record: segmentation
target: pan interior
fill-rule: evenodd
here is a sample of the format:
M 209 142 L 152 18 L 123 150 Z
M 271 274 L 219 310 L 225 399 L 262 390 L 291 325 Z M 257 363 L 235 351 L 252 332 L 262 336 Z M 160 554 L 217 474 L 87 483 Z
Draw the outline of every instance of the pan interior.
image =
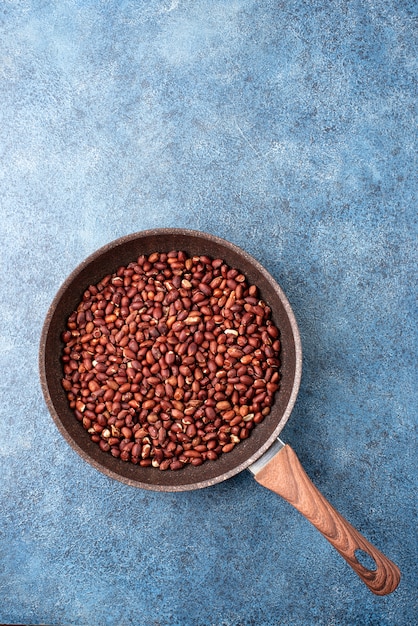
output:
M 230 243 L 214 236 L 199 232 L 177 229 L 159 229 L 137 233 L 120 239 L 100 249 L 74 270 L 59 290 L 48 312 L 43 329 L 40 348 L 40 368 L 41 382 L 47 405 L 58 428 L 70 445 L 88 462 L 109 476 L 128 484 L 147 489 L 169 491 L 178 491 L 209 486 L 232 476 L 254 462 L 271 444 L 285 425 L 295 400 L 300 380 L 300 342 L 296 323 L 288 302 L 280 287 L 265 269 L 247 253 Z M 205 255 L 215 258 L 221 258 L 230 266 L 238 269 L 245 274 L 249 282 L 258 286 L 261 298 L 271 307 L 273 320 L 280 330 L 281 348 L 281 381 L 270 415 L 252 431 L 251 436 L 214 462 L 206 462 L 197 468 L 190 465 L 176 472 L 147 468 L 117 459 L 106 453 L 102 452 L 75 418 L 61 384 L 62 375 L 61 354 L 63 346 L 61 338 L 68 317 L 77 306 L 88 286 L 97 283 L 104 276 L 137 259 L 139 255 L 155 252 L 168 252 L 172 250 L 182 250 L 191 255 Z

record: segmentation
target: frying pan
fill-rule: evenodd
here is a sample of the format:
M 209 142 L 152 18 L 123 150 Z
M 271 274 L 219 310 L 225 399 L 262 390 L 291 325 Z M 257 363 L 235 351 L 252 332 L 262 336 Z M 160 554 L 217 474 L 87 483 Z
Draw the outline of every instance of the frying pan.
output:
M 252 472 L 256 481 L 284 498 L 308 519 L 337 550 L 373 593 L 383 596 L 395 590 L 400 580 L 399 568 L 373 546 L 337 512 L 312 483 L 303 469 L 294 451 L 278 438 L 290 415 L 298 393 L 301 378 L 302 360 L 301 342 L 295 317 L 284 293 L 272 276 L 258 262 L 242 249 L 225 240 L 203 232 L 181 229 L 154 229 L 133 234 L 116 240 L 96 251 L 77 267 L 64 282 L 55 297 L 48 311 L 41 335 L 39 360 L 41 384 L 47 406 L 61 434 L 79 455 L 101 472 L 128 485 L 150 490 L 175 492 L 208 487 L 225 480 L 247 468 Z M 249 282 L 258 286 L 261 298 L 271 307 L 273 320 L 280 330 L 281 348 L 281 382 L 270 413 L 252 432 L 250 437 L 214 462 L 207 462 L 200 466 L 186 465 L 180 472 L 162 471 L 125 462 L 101 451 L 75 418 L 61 384 L 62 374 L 61 356 L 63 345 L 60 337 L 69 316 L 76 308 L 88 286 L 99 282 L 104 276 L 133 261 L 140 255 L 181 249 L 190 255 L 205 255 L 215 258 L 221 258 L 231 267 L 235 267 L 245 274 Z M 374 560 L 374 569 L 368 569 L 359 560 L 363 552 Z

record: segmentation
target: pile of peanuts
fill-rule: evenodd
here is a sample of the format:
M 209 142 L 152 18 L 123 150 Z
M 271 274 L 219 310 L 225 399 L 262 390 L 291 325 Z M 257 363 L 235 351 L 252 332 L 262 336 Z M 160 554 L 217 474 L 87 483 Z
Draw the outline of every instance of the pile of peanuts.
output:
M 258 297 L 258 287 L 249 284 L 245 276 L 222 260 L 201 256 L 189 256 L 181 250 L 140 256 L 137 260 L 104 277 L 98 284 L 89 286 L 76 310 L 71 314 L 62 335 L 63 387 L 76 418 L 102 450 L 124 461 L 165 470 L 178 470 L 189 464 L 197 466 L 207 461 L 214 461 L 250 436 L 251 430 L 269 414 L 275 393 L 279 386 L 280 347 L 279 330 L 272 321 L 270 307 Z

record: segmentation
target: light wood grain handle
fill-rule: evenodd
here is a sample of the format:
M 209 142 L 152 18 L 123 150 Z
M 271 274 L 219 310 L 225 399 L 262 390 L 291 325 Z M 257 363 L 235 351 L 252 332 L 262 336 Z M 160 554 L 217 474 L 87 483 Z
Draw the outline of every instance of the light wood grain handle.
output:
M 313 484 L 305 472 L 296 455 L 290 446 L 286 445 L 255 475 L 256 481 L 265 487 L 283 497 L 311 522 L 336 549 L 373 593 L 377 595 L 385 595 L 394 591 L 400 582 L 400 572 L 398 567 L 369 542 L 347 521 L 332 506 Z M 358 549 L 367 553 L 375 561 L 376 569 L 370 570 L 363 566 L 357 559 L 355 553 Z

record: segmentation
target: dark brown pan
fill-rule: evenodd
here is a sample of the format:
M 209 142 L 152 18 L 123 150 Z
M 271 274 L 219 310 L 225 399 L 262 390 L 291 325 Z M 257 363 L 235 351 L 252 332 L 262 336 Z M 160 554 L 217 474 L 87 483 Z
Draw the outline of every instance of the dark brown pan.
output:
M 181 491 L 208 487 L 231 477 L 248 467 L 259 483 L 284 497 L 317 527 L 375 594 L 382 595 L 389 593 L 397 587 L 400 577 L 398 568 L 363 537 L 330 505 L 309 480 L 292 449 L 277 439 L 287 422 L 297 397 L 301 377 L 302 357 L 301 342 L 295 317 L 283 291 L 270 274 L 251 256 L 233 244 L 209 234 L 183 229 L 156 229 L 136 233 L 117 240 L 95 252 L 77 267 L 61 286 L 48 311 L 42 333 L 40 345 L 40 377 L 45 400 L 57 427 L 70 445 L 87 461 L 106 475 L 132 486 L 159 491 Z M 101 451 L 75 418 L 61 384 L 62 375 L 61 354 L 63 346 L 61 338 L 68 317 L 77 306 L 87 287 L 100 281 L 104 276 L 133 261 L 140 255 L 181 249 L 190 255 L 205 255 L 215 258 L 221 258 L 230 266 L 238 269 L 245 274 L 249 282 L 258 286 L 261 298 L 271 307 L 273 320 L 280 330 L 281 349 L 280 388 L 276 395 L 270 414 L 252 431 L 251 436 L 214 462 L 207 462 L 200 466 L 187 465 L 180 471 L 165 471 L 124 462 Z M 374 570 L 367 569 L 357 560 L 358 551 L 368 552 L 377 566 Z

